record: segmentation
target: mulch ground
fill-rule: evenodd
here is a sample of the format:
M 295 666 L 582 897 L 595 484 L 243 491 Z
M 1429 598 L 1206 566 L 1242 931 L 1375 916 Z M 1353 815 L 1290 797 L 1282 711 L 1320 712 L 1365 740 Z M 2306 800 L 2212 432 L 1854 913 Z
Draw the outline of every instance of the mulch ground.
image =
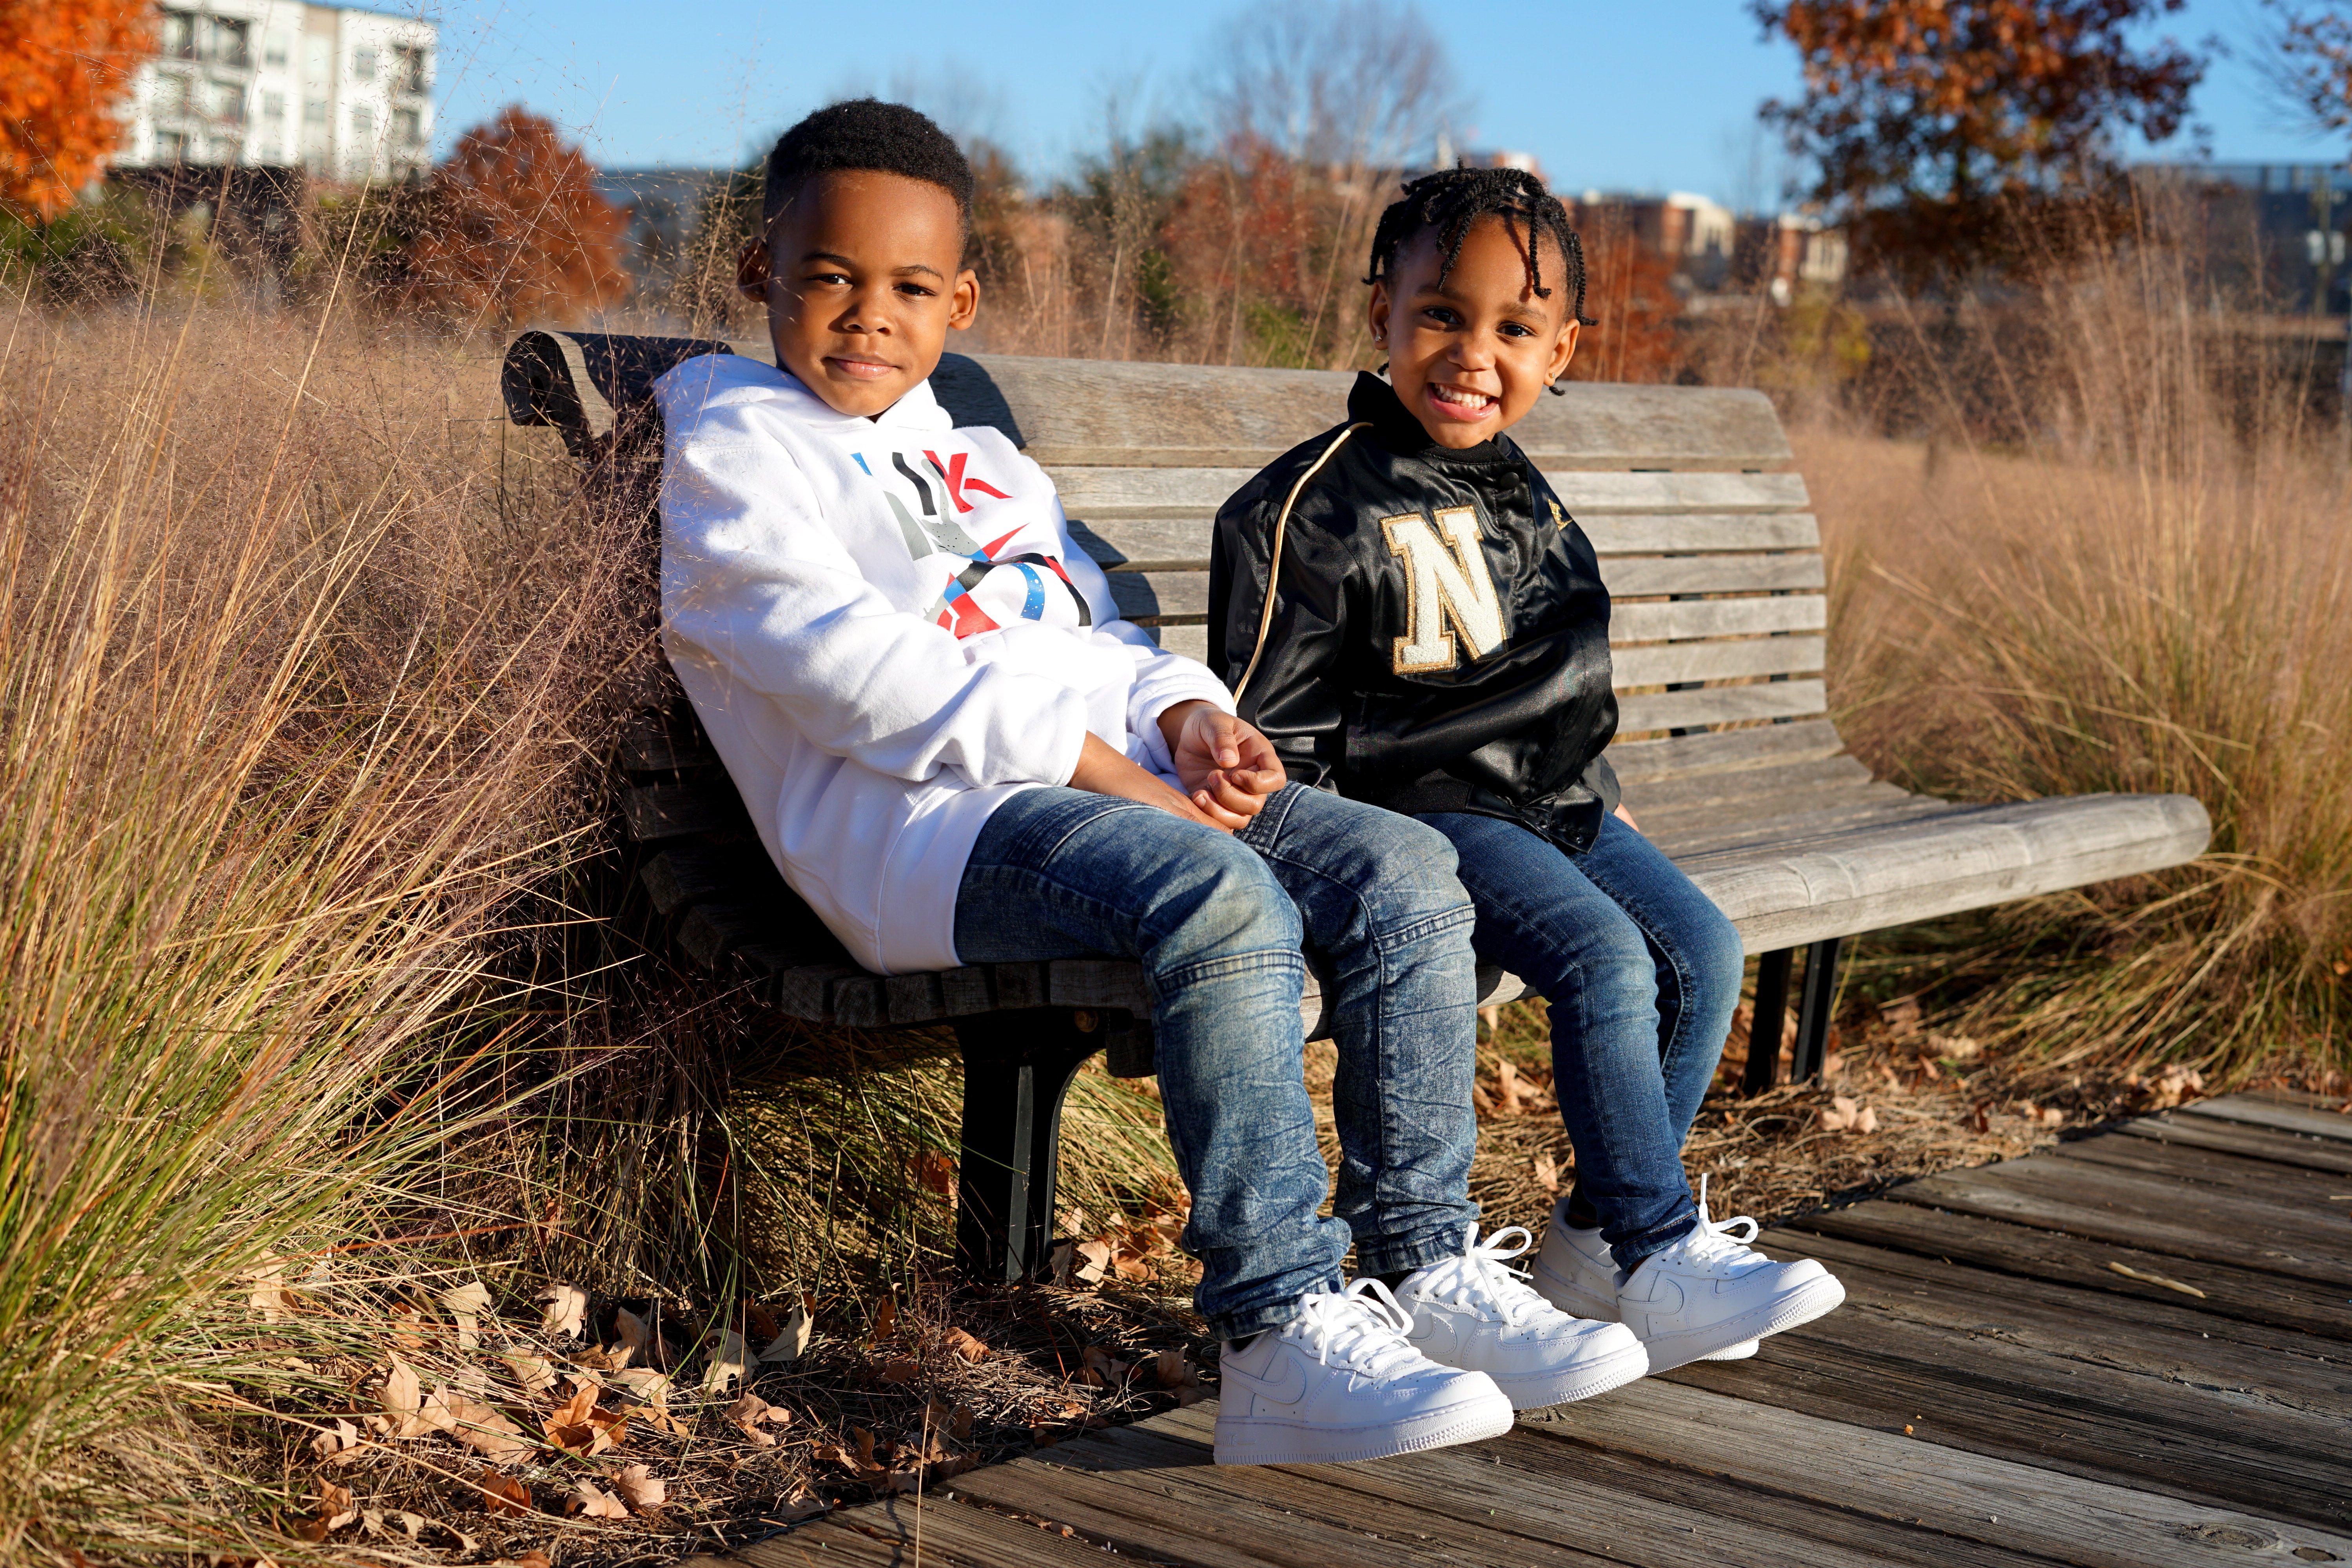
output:
M 960 1471 L 1191 1402 L 1213 1388 L 1213 1350 L 1188 1310 L 1197 1268 L 1173 1247 L 1184 1200 L 1171 1186 L 1146 1213 L 1105 1218 L 1067 1213 L 1056 1283 L 991 1290 L 946 1278 L 882 1301 L 744 1302 L 721 1321 L 662 1314 L 658 1302 L 556 1300 L 541 1319 L 478 1306 L 469 1329 L 448 1297 L 413 1291 L 385 1320 L 385 1354 L 320 1358 L 320 1380 L 346 1395 L 290 1415 L 313 1439 L 284 1467 L 291 1505 L 277 1528 L 321 1550 L 523 1564 L 649 1563 L 750 1542 L 838 1507 L 945 1483 Z M 1902 1002 L 1843 1022 L 1822 1082 L 1738 1095 L 1748 1036 L 1743 1015 L 1685 1153 L 1718 1221 L 1743 1213 L 1767 1224 L 1933 1172 L 2013 1158 L 2116 1116 L 2164 1108 L 2205 1091 L 2196 1074 L 2053 1073 L 2009 1067 L 1969 1039 L 1922 1028 L 1916 1006 Z M 1550 1094 L 1546 1026 L 1538 1003 L 1494 1016 L 1483 1048 L 1478 1100 L 1481 1141 L 1471 1182 L 1487 1226 L 1541 1226 L 1575 1163 Z M 1312 1047 L 1307 1068 L 1329 1154 L 1331 1047 Z M 295 1291 L 285 1307 L 342 1315 L 386 1310 L 383 1298 L 304 1300 Z M 255 1460 L 279 1426 L 254 1424 Z

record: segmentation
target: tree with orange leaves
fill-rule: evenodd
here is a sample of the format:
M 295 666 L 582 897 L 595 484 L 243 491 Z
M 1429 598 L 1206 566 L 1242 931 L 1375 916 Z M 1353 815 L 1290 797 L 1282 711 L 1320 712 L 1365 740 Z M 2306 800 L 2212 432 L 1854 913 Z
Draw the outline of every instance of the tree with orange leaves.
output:
M 404 214 L 392 287 L 398 301 L 444 326 L 465 328 L 574 320 L 585 310 L 614 307 L 625 299 L 631 284 L 619 261 L 627 216 L 595 191 L 595 168 L 579 149 L 563 142 L 554 123 L 511 105 L 489 123 L 467 132 Z
M 2294 0 L 2262 0 L 2272 22 L 2269 57 L 2260 62 L 2276 100 L 2295 118 L 2323 132 L 2352 132 L 2352 0 L 2326 0 L 2312 5 Z
M 2113 171 L 2111 136 L 2126 127 L 2158 142 L 2179 132 L 2207 59 L 2167 37 L 2137 48 L 2131 35 L 2154 18 L 2180 11 L 2185 0 L 1752 0 L 1751 12 L 1769 32 L 1783 33 L 1801 52 L 1806 92 L 1801 102 L 1767 104 L 1765 113 L 1820 170 L 1813 195 L 1853 226 L 1857 247 L 1913 278 L 1960 279 L 1995 258 L 2018 216 L 2089 194 Z
M 130 89 L 137 66 L 152 52 L 154 12 L 146 0 L 0 0 L 0 206 L 46 221 L 72 205 L 79 189 L 99 175 L 120 136 L 116 110 Z

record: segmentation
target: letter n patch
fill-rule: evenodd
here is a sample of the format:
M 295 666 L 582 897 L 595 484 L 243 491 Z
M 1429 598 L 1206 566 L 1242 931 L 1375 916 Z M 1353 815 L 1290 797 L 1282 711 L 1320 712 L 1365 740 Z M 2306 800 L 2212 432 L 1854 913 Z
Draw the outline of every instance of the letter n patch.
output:
M 1477 517 L 1472 507 L 1454 507 L 1435 511 L 1433 521 L 1414 513 L 1382 519 L 1381 528 L 1391 552 L 1403 562 L 1407 590 L 1408 635 L 1393 639 L 1392 669 L 1399 674 L 1453 669 L 1458 663 L 1456 633 L 1474 661 L 1501 648 L 1507 638 L 1504 612 L 1481 545 Z

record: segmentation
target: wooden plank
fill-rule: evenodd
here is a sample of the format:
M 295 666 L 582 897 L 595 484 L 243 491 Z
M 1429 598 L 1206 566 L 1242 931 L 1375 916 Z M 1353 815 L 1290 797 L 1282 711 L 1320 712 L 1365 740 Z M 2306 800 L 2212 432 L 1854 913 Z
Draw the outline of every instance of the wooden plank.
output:
M 2202 1313 L 2352 1342 L 2352 1304 L 2343 1294 L 2223 1264 L 2168 1257 L 2132 1246 L 2050 1232 L 2022 1224 L 1879 1200 L 1811 1215 L 1787 1227 L 1954 1261 L 2001 1273 L 2076 1286 L 2096 1293 L 2170 1304 L 2189 1300 Z M 2202 1297 L 2185 1296 L 2160 1282 L 2168 1279 L 2203 1291 Z M 2118 1262 L 2134 1272 L 2118 1274 L 2111 1266 Z
M 2183 1113 L 2341 1142 L 2352 1142 L 2352 1118 L 2340 1113 L 2269 1101 L 2248 1095 L 2230 1095 L 2181 1107 Z
M 719 973 L 730 952 L 756 945 L 782 946 L 792 935 L 772 905 L 706 901 L 693 904 L 678 921 L 675 936 L 676 945 L 707 973 Z
M 2023 1169 L 2031 1163 L 2021 1161 L 1966 1173 L 1924 1178 L 1889 1190 L 1890 1201 L 1999 1218 L 2175 1258 L 2216 1263 L 2336 1289 L 2339 1294 L 2352 1289 L 2352 1261 L 2332 1236 L 2322 1237 L 2305 1226 L 2289 1225 L 2251 1205 L 2197 1192 L 2179 1183 L 2140 1181 L 2052 1160 L 2053 1171 Z
M 1205 665 L 1208 657 L 1207 629 L 1204 624 L 1180 624 L 1154 628 L 1156 639 L 1160 647 Z
M 1214 464 L 1257 468 L 1344 420 L 1354 373 L 982 354 L 963 362 L 985 377 L 1032 458 L 1044 464 L 1177 467 Z M 1768 399 L 1752 391 L 1577 382 L 1561 397 L 1546 399 L 1513 428 L 1512 437 L 1544 466 L 1770 468 L 1790 461 L 1789 447 Z
M 1053 1005 L 1096 1009 L 1118 1009 L 1150 1016 L 1151 1003 L 1139 966 L 1131 960 L 1100 959 L 1054 960 L 1049 965 L 1048 992 Z
M 1792 474 L 1547 471 L 1545 476 L 1562 503 L 1583 525 L 1603 515 L 1667 514 L 1802 513 L 1811 506 L 1802 476 Z M 1045 465 L 1068 516 L 1082 518 L 1102 537 L 1116 543 L 1118 537 L 1108 525 L 1119 519 L 1212 519 L 1232 495 L 1254 478 L 1260 465 L 1213 467 L 1058 466 Z
M 1897 1434 L 1906 1425 L 1930 1442 L 2063 1474 L 2343 1532 L 2352 1525 L 2352 1493 L 2341 1485 L 2352 1442 L 2341 1421 L 2268 1405 L 2252 1412 L 2226 1395 L 1915 1323 L 1892 1322 L 1867 1313 L 1839 1311 L 1767 1340 L 1759 1355 L 1746 1363 L 1693 1363 L 1665 1375 L 1675 1382 Z
M 2278 1267 L 2312 1254 L 2338 1255 L 2342 1274 L 2303 1277 L 2352 1282 L 2352 1237 L 2342 1208 L 2326 1201 L 2332 1184 L 2326 1175 L 2256 1168 L 2261 1179 L 2235 1182 L 2222 1154 L 2175 1156 L 2151 1147 L 2135 1156 L 2128 1146 L 2110 1153 L 2085 1143 L 1939 1178 L 1999 1185 L 2013 1191 L 2098 1204 L 2120 1213 L 2145 1212 L 2237 1242 L 2287 1250 L 2263 1253 Z M 2160 1173 L 2123 1168 L 2136 1158 L 2175 1167 Z M 2201 1175 L 2193 1181 L 2179 1173 L 2178 1163 L 2184 1159 L 2197 1163 Z
M 1319 1517 L 1343 1519 L 1365 1499 L 1402 1506 L 1427 1521 L 1416 1532 L 1427 1555 L 1443 1557 L 1462 1536 L 1499 1531 L 1538 1548 L 1605 1551 L 1617 1562 L 1707 1568 L 1732 1562 L 1748 1568 L 1824 1568 L 1836 1563 L 1912 1563 L 1926 1568 L 2012 1563 L 2015 1559 L 1899 1521 L 1862 1519 L 1845 1511 L 1776 1498 L 1648 1462 L 1587 1451 L 1565 1466 L 1559 1446 L 1524 1430 L 1480 1444 L 1367 1464 L 1298 1468 L 1285 1473 L 1315 1482 L 1325 1494 L 1311 1511 Z M 1202 1406 L 1149 1422 L 1157 1431 L 1209 1437 L 1213 1419 Z
M 677 735 L 656 719 L 635 725 L 625 733 L 615 751 L 615 763 L 623 772 L 634 774 L 680 772 L 723 767 L 723 763 L 701 734 Z
M 1613 742 L 1607 753 L 1621 781 L 1626 784 L 1723 771 L 1779 766 L 1790 763 L 1827 758 L 1845 750 L 1831 721 L 1814 719 L 1729 731 L 1648 740 Z M 1778 604 L 1804 602 L 1792 600 L 1719 601 L 1723 603 Z M 1642 607 L 1682 608 L 1671 605 Z
M 2219 1150 L 2176 1147 L 2157 1140 L 2102 1136 L 2064 1142 L 2049 1151 L 2050 1155 L 2203 1185 L 2316 1215 L 2341 1216 L 2352 1223 L 2352 1205 L 2329 1202 L 2334 1195 L 2347 1194 L 2345 1182 L 2321 1170 L 2295 1168 Z M 2352 1229 L 2347 1229 L 2344 1240 L 2352 1247 Z M 2352 1149 L 2334 1145 L 2341 1152 L 2352 1155 Z
M 1204 622 L 1208 605 L 1209 579 L 1206 572 L 1124 572 L 1109 574 L 1108 580 L 1122 616 L 1141 626 L 1163 622 L 1174 624 Z
M 2180 1147 L 2220 1151 L 2278 1164 L 2340 1174 L 2352 1174 L 2352 1150 L 2335 1141 L 2311 1138 L 2216 1119 L 2167 1115 L 2127 1121 L 2116 1130 L 2118 1133 Z
M 1617 649 L 1612 652 L 1612 680 L 1617 690 L 1694 681 L 1821 672 L 1825 667 L 1825 641 L 1819 636 L 1778 636 L 1717 641 L 1671 643 Z
M 624 790 L 621 795 L 622 819 L 633 842 L 654 843 L 699 833 L 749 827 L 749 819 L 731 784 L 722 775 L 698 784 L 643 785 Z
M 1597 553 L 1605 559 L 1615 555 L 1700 551 L 1818 550 L 1821 542 L 1817 519 L 1811 513 L 1701 513 L 1627 515 L 1601 512 L 1577 520 Z
M 1820 679 L 1791 680 L 1621 698 L 1619 732 L 1628 734 L 1723 723 L 1815 716 L 1826 711 L 1826 685 Z
M 845 963 L 800 963 L 779 973 L 774 981 L 772 1005 L 787 1015 L 817 1023 L 831 1020 L 829 1000 L 835 984 L 865 975 L 866 972 Z
M 826 1020 L 847 1027 L 880 1028 L 889 1022 L 881 990 L 882 978 L 863 972 L 836 978 L 827 985 L 824 1006 Z
M 639 868 L 639 879 L 656 910 L 665 917 L 677 914 L 697 900 L 709 900 L 741 903 L 759 889 L 759 881 L 746 872 L 768 871 L 766 881 L 771 887 L 782 885 L 763 858 L 756 867 L 747 866 L 742 855 L 724 853 L 699 844 L 679 842 L 647 858 Z
M 1860 829 L 1811 843 L 1675 856 L 1678 864 L 1741 929 L 1751 952 L 1876 929 L 2180 864 L 2202 852 L 2210 831 L 2206 813 L 2195 800 L 2177 795 L 2098 795 L 1959 809 L 1886 827 Z
M 1098 522 L 1071 518 L 1069 525 L 1074 542 L 1108 573 L 1152 570 L 1208 571 L 1213 526 L 1206 516 L 1177 518 L 1107 518 Z
M 1874 783 L 1868 769 L 1853 756 L 1838 755 L 1781 765 L 1638 781 L 1623 784 L 1626 807 L 1648 823 L 1650 815 L 1735 802 L 1749 802 L 1755 810 L 1769 811 L 1775 800 L 1811 799 L 1842 787 L 1857 787 Z
M 1778 554 L 1737 554 L 1624 556 L 1612 558 L 1601 568 L 1601 576 L 1612 597 L 1822 589 L 1826 582 L 1823 557 L 1811 552 Z
M 935 973 L 908 973 L 882 978 L 882 1005 L 885 1016 L 892 1026 L 914 1026 L 934 1021 L 947 1015 L 940 975 Z
M 1610 628 L 1612 648 L 1640 642 L 1824 630 L 1827 624 L 1826 597 L 1819 594 L 1695 600 L 1662 603 L 1645 602 L 1612 605 Z
M 1101 1568 L 1105 1553 L 1093 1543 L 998 1514 L 970 1503 L 906 1497 L 841 1511 L 783 1535 L 740 1546 L 727 1557 L 697 1556 L 685 1561 L 697 1568 L 916 1568 L 917 1563 L 948 1568 Z
M 1643 828 L 1677 861 L 1715 854 L 1759 849 L 1793 849 L 1835 843 L 1850 836 L 1941 817 L 1952 809 L 1948 804 L 1908 794 L 1885 782 L 1847 782 L 1778 800 L 1733 800 L 1681 809 L 1663 809 L 1643 818 Z
M 1522 1428 L 1593 1453 L 1636 1456 L 1722 1478 L 1757 1494 L 1789 1496 L 1897 1522 L 1914 1522 L 1955 1539 L 2087 1568 L 2194 1568 L 2243 1562 L 2251 1550 L 2290 1560 L 2299 1547 L 2352 1560 L 2347 1536 L 2301 1524 L 2283 1524 L 2233 1509 L 2186 1503 L 2163 1493 L 2059 1474 L 2048 1468 L 1697 1389 L 1651 1378 L 1599 1399 L 1522 1415 Z
M 1775 1229 L 1767 1247 L 1774 1257 L 1811 1257 L 1829 1267 L 1847 1288 L 1849 1309 L 1997 1341 L 2005 1344 L 2231 1394 L 2257 1414 L 2263 1402 L 2340 1420 L 2352 1415 L 2352 1370 L 2324 1358 L 2336 1353 L 2335 1343 L 2295 1331 L 2250 1324 L 2200 1311 L 2197 1298 L 2175 1294 L 2171 1302 L 2117 1297 L 2076 1287 L 2030 1280 L 1833 1237 Z

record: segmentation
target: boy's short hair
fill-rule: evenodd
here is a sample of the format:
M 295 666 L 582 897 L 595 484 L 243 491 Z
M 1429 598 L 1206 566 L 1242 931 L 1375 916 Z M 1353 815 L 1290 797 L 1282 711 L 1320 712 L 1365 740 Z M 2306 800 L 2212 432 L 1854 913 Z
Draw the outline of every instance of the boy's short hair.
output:
M 834 103 L 811 113 L 780 135 L 767 159 L 763 199 L 763 229 L 770 230 L 793 196 L 812 178 L 833 172 L 866 171 L 889 174 L 938 185 L 954 197 L 968 238 L 975 176 L 956 142 L 929 117 L 906 106 L 866 98 Z

